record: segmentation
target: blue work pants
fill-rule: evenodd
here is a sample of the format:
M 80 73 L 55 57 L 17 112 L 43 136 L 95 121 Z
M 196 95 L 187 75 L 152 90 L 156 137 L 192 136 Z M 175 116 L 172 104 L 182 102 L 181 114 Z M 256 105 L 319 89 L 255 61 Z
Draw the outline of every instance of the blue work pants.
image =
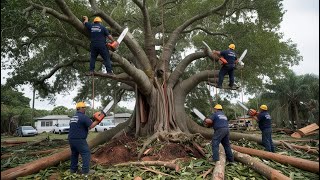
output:
M 90 71 L 92 71 L 93 72 L 95 68 L 95 63 L 98 55 L 100 54 L 100 55 L 103 59 L 104 60 L 104 64 L 108 73 L 112 72 L 111 60 L 110 59 L 109 50 L 107 48 L 105 44 L 101 43 L 97 44 L 99 43 L 92 44 L 91 42 L 90 49 L 91 53 L 90 64 Z
M 89 170 L 91 154 L 89 147 L 87 143 L 86 139 L 69 139 L 69 143 L 71 151 L 71 163 L 70 170 L 72 173 L 76 173 L 78 170 L 78 160 L 79 154 L 81 155 L 82 159 L 82 164 L 83 162 L 82 169 L 82 173 L 84 174 L 88 174 Z
M 234 71 L 235 65 L 233 64 L 226 64 L 228 65 L 223 65 L 220 70 L 219 73 L 218 87 L 222 87 L 223 80 L 225 75 L 228 74 L 229 76 L 229 85 L 231 88 L 234 84 Z
M 214 132 L 212 140 L 212 147 L 213 157 L 212 155 L 213 161 L 219 161 L 219 146 L 220 142 L 223 146 L 225 151 L 227 161 L 232 162 L 234 161 L 234 159 L 230 145 L 229 138 L 229 128 L 219 128 L 221 129 L 214 130 Z
M 272 140 L 272 128 L 268 128 L 261 130 L 262 132 L 262 144 L 265 148 L 265 150 L 271 152 L 275 152 L 274 147 Z

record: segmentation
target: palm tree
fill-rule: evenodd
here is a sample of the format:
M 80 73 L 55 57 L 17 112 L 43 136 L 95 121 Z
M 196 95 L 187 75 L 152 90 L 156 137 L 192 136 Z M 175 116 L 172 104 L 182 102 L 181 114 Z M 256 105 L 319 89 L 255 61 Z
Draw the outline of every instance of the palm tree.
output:
M 275 80 L 270 84 L 265 85 L 266 91 L 260 97 L 270 102 L 270 107 L 274 107 L 275 110 L 274 113 L 278 113 L 283 118 L 287 118 L 285 120 L 286 126 L 290 124 L 293 129 L 296 123 L 298 128 L 302 127 L 303 123 L 307 121 L 303 119 L 307 117 L 302 114 L 311 111 L 311 109 L 305 107 L 319 103 L 319 77 L 310 74 L 298 76 L 293 72 L 291 70 L 286 76 Z M 303 115 L 300 119 L 298 115 Z M 287 111 L 287 115 L 283 113 Z M 286 123 L 289 119 L 289 124 Z M 313 113 L 317 114 L 318 112 Z

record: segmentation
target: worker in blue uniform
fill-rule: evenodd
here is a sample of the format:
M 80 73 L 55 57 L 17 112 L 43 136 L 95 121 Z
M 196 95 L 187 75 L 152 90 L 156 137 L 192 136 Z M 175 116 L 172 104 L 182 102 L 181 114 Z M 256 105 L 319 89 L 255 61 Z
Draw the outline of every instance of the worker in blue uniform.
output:
M 76 105 L 76 109 L 77 111 L 74 116 L 70 119 L 70 124 L 69 122 L 70 127 L 68 137 L 70 147 L 71 151 L 71 159 L 70 172 L 73 173 L 78 173 L 78 158 L 80 153 L 82 160 L 82 174 L 86 174 L 85 175 L 94 173 L 94 170 L 89 170 L 91 155 L 90 149 L 88 145 L 86 140 L 88 133 L 89 129 L 93 129 L 96 125 L 100 123 L 100 121 L 96 121 L 92 122 L 92 121 L 86 114 L 85 116 L 86 106 L 84 102 L 78 102 Z
M 228 50 L 220 51 L 213 50 L 213 54 L 215 54 L 221 56 L 219 60 L 219 62 L 222 66 L 219 72 L 219 78 L 217 86 L 217 88 L 222 88 L 223 79 L 226 74 L 230 75 L 229 76 L 229 86 L 230 88 L 234 88 L 234 72 L 235 66 L 238 61 L 235 51 L 235 46 L 234 44 L 230 44 Z
M 222 106 L 220 104 L 216 104 L 214 107 L 215 112 L 212 114 L 210 118 L 212 121 L 214 132 L 212 139 L 212 152 L 213 154 L 212 159 L 214 162 L 219 161 L 219 146 L 220 142 L 223 146 L 225 151 L 227 161 L 230 162 L 234 162 L 234 158 L 232 152 L 229 140 L 229 133 L 228 120 L 222 110 Z
M 262 143 L 265 148 L 265 150 L 271 152 L 275 152 L 275 151 L 272 139 L 272 119 L 269 113 L 268 112 L 268 107 L 264 104 L 260 106 L 260 111 L 257 115 L 257 120 L 260 131 L 261 129 L 262 135 Z
M 85 26 L 88 30 L 90 33 L 90 38 L 91 42 L 90 47 L 91 56 L 90 61 L 90 74 L 92 75 L 94 71 L 95 67 L 95 63 L 98 55 L 99 55 L 103 58 L 107 73 L 110 75 L 113 75 L 112 67 L 108 48 L 106 46 L 106 38 L 109 38 L 113 43 L 114 39 L 109 33 L 108 29 L 101 25 L 102 19 L 99 17 L 95 17 L 93 23 L 88 22 L 88 18 L 87 16 L 83 16 L 84 21 L 83 22 Z

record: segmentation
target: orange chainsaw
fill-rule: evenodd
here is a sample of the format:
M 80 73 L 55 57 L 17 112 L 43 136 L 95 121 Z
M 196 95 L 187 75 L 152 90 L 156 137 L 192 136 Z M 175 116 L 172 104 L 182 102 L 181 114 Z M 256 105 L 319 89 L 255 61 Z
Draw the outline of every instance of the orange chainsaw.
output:
M 128 28 L 125 28 L 122 32 L 117 40 L 112 42 L 113 43 L 107 43 L 107 46 L 110 50 L 115 51 L 117 49 L 124 38 L 127 32 L 128 32 Z
M 114 100 L 112 100 L 104 109 L 98 112 L 94 113 L 93 118 L 95 120 L 101 122 L 110 110 L 114 103 Z
M 241 107 L 247 111 L 247 115 L 254 116 L 256 116 L 258 114 L 256 110 L 254 109 L 250 109 L 248 108 L 239 101 L 236 102 L 241 106 Z

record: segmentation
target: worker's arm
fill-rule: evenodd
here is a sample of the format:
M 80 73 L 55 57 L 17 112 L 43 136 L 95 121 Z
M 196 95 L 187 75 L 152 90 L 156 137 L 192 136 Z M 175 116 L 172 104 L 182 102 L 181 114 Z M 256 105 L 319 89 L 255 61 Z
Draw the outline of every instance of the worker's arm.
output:
M 213 54 L 215 54 L 220 55 L 220 51 L 213 50 L 213 52 L 212 50 Z
M 94 128 L 94 127 L 100 123 L 100 121 L 94 121 L 89 128 L 90 129 Z
M 83 16 L 83 23 L 84 25 L 87 21 L 88 23 L 88 17 L 87 16 Z
M 108 35 L 108 37 L 112 42 L 115 41 L 111 35 Z

